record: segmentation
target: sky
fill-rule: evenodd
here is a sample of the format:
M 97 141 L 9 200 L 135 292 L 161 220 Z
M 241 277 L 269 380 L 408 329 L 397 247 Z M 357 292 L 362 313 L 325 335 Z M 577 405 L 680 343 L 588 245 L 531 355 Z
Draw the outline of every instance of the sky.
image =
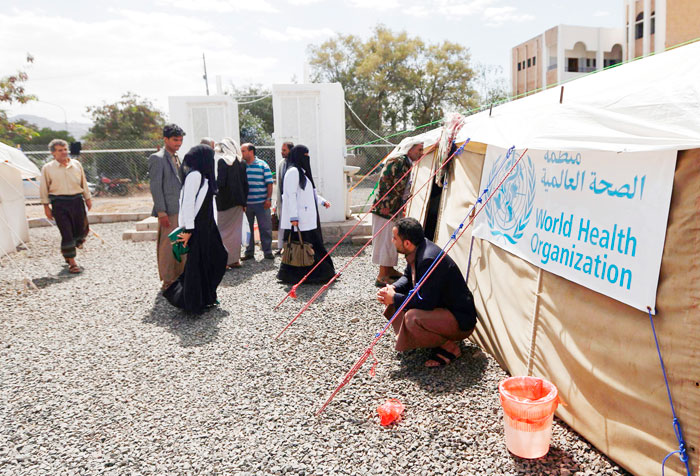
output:
M 232 85 L 287 83 L 293 80 L 302 81 L 309 44 L 318 44 L 338 34 L 368 38 L 377 24 L 421 38 L 428 43 L 456 42 L 469 48 L 474 63 L 502 66 L 505 78 L 509 77 L 511 48 L 558 24 L 609 27 L 622 27 L 623 0 L 222 0 L 125 0 L 106 2 L 99 0 L 0 0 L 0 78 L 22 69 L 29 74 L 28 91 L 40 99 L 27 105 L 8 106 L 9 115 L 33 114 L 61 122 L 90 122 L 85 108 L 117 101 L 127 90 L 146 98 L 167 115 L 168 96 L 206 95 L 201 54 L 206 54 L 210 93 L 216 93 L 216 76 L 221 76 L 224 87 Z M 25 63 L 28 52 L 35 59 L 32 64 Z

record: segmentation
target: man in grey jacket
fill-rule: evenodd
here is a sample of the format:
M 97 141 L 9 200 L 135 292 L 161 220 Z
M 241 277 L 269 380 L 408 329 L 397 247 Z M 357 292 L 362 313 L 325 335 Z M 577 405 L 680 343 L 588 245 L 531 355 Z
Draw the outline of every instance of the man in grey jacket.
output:
M 284 231 L 280 225 L 281 221 L 282 205 L 282 198 L 281 187 L 287 168 L 287 159 L 291 150 L 294 146 L 294 143 L 290 141 L 284 141 L 281 147 L 281 151 L 282 161 L 279 162 L 276 167 L 276 212 L 278 220 L 278 230 L 277 255 L 281 254 L 283 246 L 283 239 Z
M 158 217 L 157 258 L 159 274 L 163 289 L 167 288 L 183 272 L 185 261 L 185 255 L 182 262 L 175 260 L 168 235 L 178 226 L 179 199 L 182 182 L 182 175 L 180 169 L 180 161 L 177 152 L 181 146 L 185 132 L 178 126 L 174 124 L 168 124 L 163 128 L 164 147 L 149 157 L 150 190 L 152 195 L 154 205 L 152 215 Z

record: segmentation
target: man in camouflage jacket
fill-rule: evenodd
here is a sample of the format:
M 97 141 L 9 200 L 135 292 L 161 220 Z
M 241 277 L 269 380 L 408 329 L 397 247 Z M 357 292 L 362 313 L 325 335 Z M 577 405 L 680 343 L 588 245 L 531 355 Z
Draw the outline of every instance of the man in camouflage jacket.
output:
M 398 279 L 402 274 L 394 268 L 398 263 L 398 254 L 392 242 L 393 223 L 389 224 L 379 231 L 386 222 L 390 220 L 394 221 L 403 217 L 404 211 L 392 217 L 405 203 L 410 195 L 410 170 L 414 162 L 418 161 L 423 156 L 423 142 L 412 138 L 403 141 L 387 159 L 383 167 L 376 192 L 372 217 L 373 235 L 376 235 L 373 241 L 373 263 L 379 266 L 379 273 L 375 283 L 377 287 L 382 287 Z

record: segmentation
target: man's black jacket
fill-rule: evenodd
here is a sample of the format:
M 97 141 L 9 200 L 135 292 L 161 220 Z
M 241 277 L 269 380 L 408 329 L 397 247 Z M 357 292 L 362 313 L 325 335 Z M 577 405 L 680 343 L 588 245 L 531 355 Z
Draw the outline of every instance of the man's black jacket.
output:
M 476 324 L 476 312 L 472 295 L 468 288 L 460 270 L 454 261 L 448 256 L 444 256 L 441 262 L 437 265 L 418 291 L 417 295 L 413 296 L 404 309 L 406 311 L 413 309 L 432 310 L 438 308 L 443 308 L 452 312 L 458 323 L 460 330 L 468 331 L 474 328 Z M 417 282 L 423 277 L 440 253 L 441 249 L 426 238 L 416 249 L 415 258 L 415 274 Z M 404 275 L 394 283 L 395 292 L 394 303 L 397 309 L 401 306 L 408 296 L 409 291 L 414 287 L 410 264 L 405 269 Z
M 217 209 L 223 211 L 236 206 L 245 206 L 247 203 L 247 198 L 249 190 L 245 164 L 240 160 L 235 161 L 229 166 L 223 159 L 219 159 L 217 166 L 217 182 L 218 192 L 216 197 Z

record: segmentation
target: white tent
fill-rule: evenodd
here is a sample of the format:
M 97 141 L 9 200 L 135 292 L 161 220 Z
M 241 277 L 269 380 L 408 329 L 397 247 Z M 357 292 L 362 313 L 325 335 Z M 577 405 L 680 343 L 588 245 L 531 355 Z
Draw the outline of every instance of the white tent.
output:
M 39 177 L 40 173 L 39 169 L 19 150 L 0 142 L 0 229 L 4 231 L 0 235 L 0 248 L 5 254 L 15 250 L 18 245 L 29 240 L 28 228 L 25 211 L 25 202 L 22 183 L 22 179 L 35 179 Z
M 458 137 L 458 143 L 467 140 L 507 148 L 511 147 L 539 149 L 629 151 L 668 150 L 680 150 L 700 148 L 700 63 L 700 41 L 682 47 L 580 78 L 563 85 L 563 91 L 557 87 L 495 107 L 491 113 L 485 111 L 468 117 Z M 436 142 L 442 129 L 436 129 L 423 134 L 426 146 Z
M 435 241 L 442 247 L 478 197 L 487 146 L 522 149 L 625 152 L 675 151 L 676 165 L 656 297 L 658 314 L 654 319 L 678 419 L 682 426 L 693 474 L 700 474 L 700 391 L 700 370 L 694 361 L 700 350 L 696 336 L 700 329 L 700 246 L 700 167 L 700 41 L 580 79 L 558 87 L 468 117 L 456 142 L 471 141 L 450 167 L 448 188 L 442 194 Z M 547 271 L 485 240 L 475 239 L 472 250 L 470 228 L 450 252 L 468 279 L 480 319 L 472 338 L 515 376 L 531 372 L 554 382 L 567 405 L 558 409 L 557 415 L 614 460 L 636 474 L 660 474 L 661 461 L 668 452 L 678 449 L 668 400 L 648 317 L 638 310 Z M 423 184 L 435 166 L 434 155 L 421 160 L 413 178 L 414 190 Z M 410 202 L 407 213 L 421 220 L 426 218 L 427 187 Z M 666 465 L 666 474 L 686 474 L 683 464 L 674 455 Z M 440 129 L 421 134 L 427 147 L 439 141 Z M 623 167 L 613 159 L 613 166 Z

